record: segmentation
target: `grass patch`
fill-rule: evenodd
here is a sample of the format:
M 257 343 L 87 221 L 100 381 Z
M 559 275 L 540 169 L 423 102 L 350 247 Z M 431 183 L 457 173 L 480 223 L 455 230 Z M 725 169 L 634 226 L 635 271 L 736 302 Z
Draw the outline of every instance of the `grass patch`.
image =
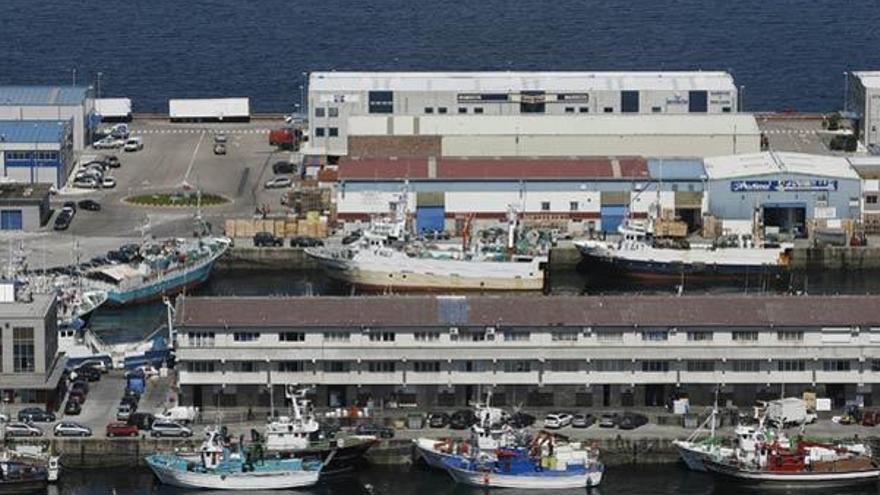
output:
M 128 203 L 146 206 L 169 206 L 196 207 L 198 203 L 198 199 L 196 193 L 157 193 L 155 194 L 148 194 L 129 197 L 124 199 Z M 206 193 L 202 193 L 201 198 L 201 206 L 213 206 L 225 204 L 230 201 L 224 197 L 216 194 Z

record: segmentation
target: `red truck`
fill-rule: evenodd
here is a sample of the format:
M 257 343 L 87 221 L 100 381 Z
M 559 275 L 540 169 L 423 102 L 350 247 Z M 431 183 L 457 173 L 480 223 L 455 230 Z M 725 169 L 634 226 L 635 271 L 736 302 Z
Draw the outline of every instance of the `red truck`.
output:
M 294 127 L 283 127 L 275 129 L 269 131 L 269 141 L 270 145 L 278 147 L 281 149 L 297 151 L 298 150 L 303 138 L 302 130 Z

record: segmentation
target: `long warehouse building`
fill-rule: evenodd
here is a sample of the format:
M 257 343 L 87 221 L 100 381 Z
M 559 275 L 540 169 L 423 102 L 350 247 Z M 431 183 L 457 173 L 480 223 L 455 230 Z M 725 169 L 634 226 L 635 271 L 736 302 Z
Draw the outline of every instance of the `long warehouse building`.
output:
M 179 299 L 176 313 L 178 377 L 183 405 L 268 406 L 271 385 L 276 400 L 283 401 L 285 384 L 316 385 L 318 405 L 336 406 L 396 403 L 423 407 L 460 407 L 477 398 L 479 389 L 494 388 L 496 404 L 559 407 L 663 406 L 674 396 L 688 396 L 696 404 L 710 404 L 716 387 L 720 387 L 722 403 L 752 405 L 755 399 L 794 395 L 809 390 L 831 399 L 837 408 L 854 399 L 873 405 L 873 387 L 880 379 L 880 296 L 749 296 L 719 296 L 584 297 L 416 296 L 254 298 L 250 297 L 199 297 Z
M 542 117 L 584 117 L 590 115 L 627 114 L 720 114 L 737 112 L 738 94 L 732 76 L 726 72 L 315 72 L 310 74 L 308 91 L 309 135 L 312 153 L 339 156 L 348 155 L 349 128 L 354 117 L 378 117 L 410 117 L 399 121 L 403 127 L 409 121 L 418 136 L 424 117 Z

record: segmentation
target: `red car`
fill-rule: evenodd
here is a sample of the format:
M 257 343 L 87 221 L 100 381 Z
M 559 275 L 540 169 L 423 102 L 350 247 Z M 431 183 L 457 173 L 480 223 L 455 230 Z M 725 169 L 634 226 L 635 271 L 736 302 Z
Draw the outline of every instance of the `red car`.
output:
M 126 436 L 133 437 L 139 435 L 139 430 L 137 426 L 128 424 L 124 422 L 112 422 L 107 425 L 106 430 L 106 435 L 109 437 Z

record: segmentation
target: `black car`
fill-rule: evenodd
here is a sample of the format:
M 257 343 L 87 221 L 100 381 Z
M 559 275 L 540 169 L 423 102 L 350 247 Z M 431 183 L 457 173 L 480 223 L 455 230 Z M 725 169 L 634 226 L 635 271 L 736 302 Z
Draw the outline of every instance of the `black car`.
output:
M 71 386 L 70 389 L 71 392 L 76 391 L 80 391 L 84 394 L 87 395 L 89 391 L 89 387 L 88 382 L 78 377 Z
M 268 232 L 259 232 L 253 236 L 253 242 L 255 247 L 279 247 L 283 246 L 283 240 L 279 238 Z
M 89 382 L 95 382 L 100 380 L 101 376 L 100 371 L 96 369 L 89 366 L 84 366 L 78 368 L 74 370 L 78 379 L 83 379 Z
M 72 215 L 65 211 L 60 212 L 54 222 L 54 230 L 66 230 L 70 225 L 72 219 Z
M 26 422 L 52 422 L 56 420 L 55 414 L 40 408 L 30 407 L 31 408 L 26 408 L 19 411 L 18 416 L 19 421 Z
M 86 200 L 82 200 L 77 203 L 78 207 L 81 209 L 89 211 L 101 211 L 101 204 L 93 200 L 88 199 Z
M 275 175 L 286 174 L 290 174 L 294 173 L 296 169 L 295 165 L 284 161 L 280 161 L 273 164 L 272 170 Z
M 139 393 L 134 390 L 130 389 L 126 389 L 124 396 L 124 398 L 129 398 L 137 403 L 140 399 L 141 397 Z
M 319 239 L 306 236 L 296 236 L 290 240 L 290 247 L 313 247 L 322 246 L 325 244 Z
M 125 404 L 129 406 L 133 411 L 137 411 L 138 407 L 138 400 L 137 400 L 132 396 L 125 396 L 120 400 L 120 404 Z
M 155 419 L 154 415 L 149 413 L 135 412 L 129 416 L 127 422 L 129 425 L 133 425 L 137 426 L 139 430 L 144 431 L 150 430 Z
M 110 168 L 119 168 L 121 165 L 121 163 L 117 156 L 113 155 L 100 155 L 96 161 L 103 163 Z
M 430 428 L 443 428 L 449 425 L 450 419 L 449 414 L 442 412 L 434 412 L 429 414 L 428 424 Z
M 508 420 L 508 424 L 512 427 L 517 429 L 522 428 L 526 428 L 531 426 L 536 422 L 536 417 L 532 415 L 519 411 L 512 414 Z
M 65 202 L 64 202 L 62 207 L 62 211 L 69 211 L 74 214 L 75 214 L 77 210 L 77 206 L 76 202 L 72 201 L 67 201 Z
M 648 418 L 641 414 L 635 413 L 631 413 L 627 412 L 622 415 L 619 419 L 618 424 L 618 428 L 622 430 L 632 430 L 644 425 L 648 423 Z
M 384 426 L 372 424 L 361 424 L 356 427 L 355 432 L 358 435 L 372 435 L 381 438 L 394 438 L 394 430 Z
M 69 398 L 65 405 L 64 412 L 65 415 L 80 415 L 82 408 L 81 403 L 75 398 Z
M 450 428 L 460 430 L 466 429 L 476 423 L 476 417 L 473 411 L 469 409 L 465 410 L 461 410 L 457 411 L 451 415 L 449 425 Z

